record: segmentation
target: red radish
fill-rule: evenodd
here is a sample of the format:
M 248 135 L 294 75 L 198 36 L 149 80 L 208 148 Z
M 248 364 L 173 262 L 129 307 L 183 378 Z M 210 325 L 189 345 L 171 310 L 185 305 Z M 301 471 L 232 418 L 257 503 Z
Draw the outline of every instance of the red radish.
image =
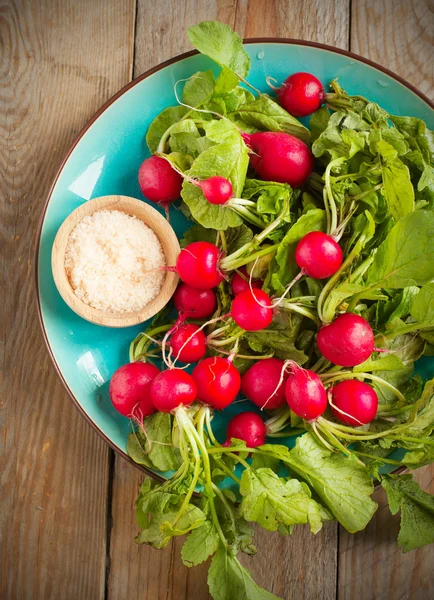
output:
M 200 188 L 206 200 L 212 204 L 217 205 L 225 204 L 229 200 L 230 200 L 233 194 L 233 190 L 231 182 L 225 178 L 220 176 L 213 176 L 209 178 L 201 181 L 189 180 L 193 184 Z
M 216 205 L 220 205 L 224 204 L 229 200 L 230 200 L 233 194 L 233 190 L 231 182 L 227 179 L 221 176 L 216 175 L 203 180 L 197 180 L 177 169 L 175 165 L 167 158 L 162 157 L 162 160 L 166 160 L 177 174 L 191 184 L 201 189 L 206 200 L 210 203 Z
M 334 386 L 329 390 L 331 397 L 331 409 L 336 419 L 341 422 L 348 425 L 358 426 L 370 423 L 375 418 L 378 407 L 378 397 L 374 389 L 366 383 L 356 380 L 349 379 L 341 382 Z
M 298 266 L 310 277 L 317 279 L 323 279 L 331 276 L 339 270 L 343 260 L 343 256 L 341 248 L 331 236 L 319 231 L 312 231 L 304 236 L 297 244 L 295 254 L 295 259 Z
M 298 416 L 309 421 L 315 420 L 325 412 L 327 405 L 327 393 L 321 380 L 317 374 L 312 371 L 303 369 L 294 363 L 291 363 L 292 372 L 289 374 L 285 388 L 285 394 L 288 405 L 293 412 Z
M 291 114 L 300 117 L 304 117 L 309 115 L 316 111 L 321 105 L 324 97 L 324 90 L 322 84 L 314 75 L 304 72 L 298 72 L 289 76 L 282 85 L 276 92 L 279 98 L 280 104 Z
M 202 330 L 197 325 L 191 324 L 183 324 L 176 329 L 171 338 L 170 345 L 172 349 L 173 357 L 178 360 L 185 363 L 195 362 L 203 358 L 206 353 L 206 337 Z
M 250 155 L 250 161 L 254 169 L 263 180 L 287 183 L 294 188 L 303 184 L 309 178 L 314 166 L 314 158 L 312 152 L 304 142 L 289 134 L 280 132 L 259 132 L 252 134 L 243 133 L 242 136 L 246 144 L 252 151 Z
M 320 351 L 327 360 L 339 366 L 350 367 L 360 364 L 369 358 L 374 349 L 374 335 L 372 329 L 367 321 L 363 318 L 357 315 L 350 313 L 346 313 L 339 316 L 330 324 L 322 327 L 319 332 L 317 338 L 318 347 Z
M 273 310 L 270 298 L 267 293 L 259 289 L 252 290 L 249 289 L 236 296 L 232 302 L 231 311 L 231 315 L 235 322 L 243 329 L 247 331 L 258 331 L 266 328 L 271 324 L 273 316 Z
M 231 284 L 233 296 L 235 296 L 241 293 L 250 289 L 249 276 L 247 272 L 245 267 L 242 267 L 237 270 L 241 273 L 235 272 Z M 252 279 L 251 286 L 255 289 L 261 289 L 263 284 L 263 280 L 255 279 L 257 280 Z
M 266 426 L 260 416 L 253 412 L 242 412 L 231 419 L 227 428 L 227 441 L 222 445 L 226 446 L 230 446 L 230 442 L 232 438 L 243 440 L 250 449 L 265 444 L 266 438 Z
M 258 361 L 243 374 L 241 381 L 241 391 L 247 398 L 260 408 L 273 409 L 284 406 L 286 401 L 285 396 L 285 384 L 289 374 L 285 370 L 285 362 L 276 358 L 270 358 Z
M 218 266 L 222 254 L 218 247 L 208 242 L 200 241 L 187 245 L 179 254 L 177 261 L 176 269 L 182 281 L 195 288 L 202 289 L 210 289 L 220 284 L 223 278 Z
M 115 409 L 121 414 L 128 417 L 133 416 L 139 418 L 145 417 L 155 412 L 156 409 L 151 401 L 150 394 L 150 389 L 152 381 L 161 371 L 151 363 L 133 362 L 122 366 L 116 370 L 111 379 L 109 391 L 111 400 Z
M 215 292 L 211 289 L 199 289 L 191 286 L 185 283 L 180 283 L 177 288 L 173 297 L 174 304 L 178 312 L 186 318 L 202 319 L 211 316 L 214 312 L 217 306 L 217 302 Z
M 158 411 L 167 413 L 171 412 L 182 405 L 186 406 L 192 403 L 196 398 L 197 392 L 196 385 L 191 375 L 181 369 L 175 368 L 160 372 L 151 383 L 150 390 L 150 396 L 153 404 Z
M 216 409 L 221 410 L 227 407 L 236 397 L 240 389 L 241 379 L 238 371 L 229 359 L 218 357 L 211 357 L 203 360 L 196 366 L 192 373 L 192 376 L 197 387 L 197 395 L 198 399 Z
M 139 169 L 138 179 L 140 188 L 144 196 L 150 201 L 159 203 L 168 204 L 180 198 L 182 185 L 182 178 L 171 165 L 167 160 L 157 156 L 151 156 L 144 161 Z

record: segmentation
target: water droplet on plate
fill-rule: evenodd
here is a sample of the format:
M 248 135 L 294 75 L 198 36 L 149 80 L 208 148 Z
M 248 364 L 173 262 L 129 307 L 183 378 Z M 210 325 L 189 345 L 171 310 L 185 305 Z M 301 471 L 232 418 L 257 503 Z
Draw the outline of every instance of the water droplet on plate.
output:
M 377 82 L 380 86 L 385 88 L 388 87 L 389 84 L 385 81 L 381 80 L 377 80 Z
M 262 60 L 264 58 L 265 54 L 265 52 L 261 51 L 257 53 L 257 59 Z

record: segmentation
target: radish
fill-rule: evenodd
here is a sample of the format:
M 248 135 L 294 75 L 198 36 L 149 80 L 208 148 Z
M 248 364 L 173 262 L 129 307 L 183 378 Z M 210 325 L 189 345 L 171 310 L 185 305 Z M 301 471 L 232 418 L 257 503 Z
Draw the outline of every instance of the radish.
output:
M 250 160 L 252 166 L 261 178 L 267 181 L 274 181 L 282 183 L 287 183 L 294 188 L 300 186 L 309 178 L 314 166 L 314 158 L 312 152 L 304 142 L 289 134 L 280 132 L 260 132 L 251 134 L 241 133 L 247 146 L 251 149 Z
M 217 306 L 217 302 L 215 292 L 211 289 L 199 289 L 191 286 L 185 283 L 181 283 L 177 288 L 173 297 L 174 304 L 178 312 L 186 318 L 202 319 L 211 316 L 214 312 Z
M 233 190 L 231 182 L 225 178 L 220 176 L 213 176 L 200 182 L 189 178 L 188 181 L 201 189 L 204 196 L 207 201 L 212 204 L 219 205 L 225 204 L 229 200 L 232 198 Z
M 286 400 L 290 409 L 298 416 L 309 421 L 315 420 L 323 414 L 327 406 L 327 393 L 321 380 L 317 374 L 312 371 L 300 368 L 296 363 L 291 362 L 291 372 L 288 377 L 285 387 L 285 392 Z
M 182 178 L 168 161 L 158 156 L 151 156 L 144 161 L 139 168 L 138 179 L 140 188 L 143 194 L 148 200 L 158 203 L 168 204 L 180 198 L 182 185 Z
M 297 244 L 295 254 L 295 259 L 298 266 L 310 277 L 316 279 L 322 279 L 330 277 L 337 272 L 341 265 L 343 260 L 343 256 L 341 248 L 331 236 L 319 231 L 312 231 L 304 236 Z
M 202 330 L 197 325 L 191 324 L 183 324 L 176 329 L 171 338 L 170 345 L 175 359 L 185 363 L 195 362 L 203 358 L 206 353 L 206 337 Z
M 243 329 L 247 331 L 258 331 L 266 328 L 271 324 L 273 316 L 273 309 L 270 298 L 267 293 L 259 289 L 255 289 L 252 291 L 249 289 L 236 296 L 232 302 L 231 311 L 231 315 L 235 322 Z
M 250 289 L 249 276 L 247 272 L 245 267 L 241 267 L 234 275 L 231 282 L 232 292 L 234 296 L 239 294 Z M 257 289 L 262 289 L 263 281 L 259 279 L 256 279 L 251 281 L 252 288 Z
M 309 115 L 316 111 L 322 104 L 324 96 L 324 89 L 320 81 L 314 75 L 304 72 L 298 72 L 289 76 L 284 82 L 279 89 L 275 90 L 278 96 L 281 106 L 291 114 L 300 117 L 304 117 Z
M 227 179 L 221 176 L 212 176 L 203 180 L 198 180 L 177 169 L 176 167 L 168 157 L 162 156 L 161 159 L 166 161 L 179 176 L 198 188 L 200 188 L 206 200 L 210 203 L 216 205 L 220 205 L 224 204 L 232 198 L 233 192 L 233 188 L 231 182 Z
M 343 381 L 332 387 L 329 391 L 331 398 L 331 409 L 336 419 L 341 422 L 348 425 L 358 426 L 368 424 L 375 418 L 378 407 L 378 397 L 374 389 L 366 383 L 356 380 L 349 379 Z
M 319 332 L 317 338 L 318 348 L 325 358 L 334 364 L 345 367 L 352 367 L 360 364 L 369 358 L 374 349 L 374 335 L 372 329 L 367 321 L 363 318 L 357 315 L 350 313 L 346 313 L 339 316 L 330 324 L 322 327 Z
M 177 260 L 176 269 L 182 281 L 194 288 L 201 289 L 210 289 L 220 284 L 223 280 L 223 276 L 219 270 L 218 264 L 222 254 L 218 247 L 208 242 L 200 241 L 187 245 L 180 253 Z
M 198 399 L 216 409 L 221 410 L 227 407 L 236 397 L 240 389 L 241 379 L 238 371 L 229 359 L 218 357 L 211 357 L 205 359 L 198 363 L 192 373 L 192 377 L 197 387 L 197 393 Z
M 245 372 L 241 379 L 241 391 L 247 398 L 260 408 L 273 409 L 284 406 L 286 401 L 285 394 L 285 384 L 288 377 L 288 373 L 286 373 L 284 361 L 276 358 L 268 358 L 257 362 Z
M 260 416 L 253 412 L 243 412 L 232 418 L 227 427 L 227 440 L 222 446 L 230 446 L 232 438 L 243 440 L 250 449 L 265 444 L 266 438 L 266 426 L 260 417 Z
M 150 389 L 152 381 L 161 371 L 151 363 L 133 362 L 122 366 L 116 370 L 111 379 L 109 390 L 111 400 L 114 407 L 123 416 L 141 418 L 145 417 L 155 412 L 156 408 L 151 401 L 150 394 Z
M 185 406 L 191 404 L 196 398 L 197 392 L 196 385 L 191 375 L 179 368 L 174 368 L 160 372 L 151 383 L 150 390 L 150 397 L 153 404 L 158 411 L 169 413 L 176 409 L 181 405 Z

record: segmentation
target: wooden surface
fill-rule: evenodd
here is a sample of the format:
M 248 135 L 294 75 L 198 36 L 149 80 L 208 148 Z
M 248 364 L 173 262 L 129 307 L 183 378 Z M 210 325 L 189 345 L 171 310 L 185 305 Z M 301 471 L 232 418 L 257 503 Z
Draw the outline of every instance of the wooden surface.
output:
M 33 243 L 37 221 L 52 179 L 73 138 L 100 105 L 128 81 L 159 62 L 190 48 L 184 32 L 187 26 L 205 19 L 218 19 L 234 26 L 241 35 L 294 37 L 323 42 L 356 51 L 393 69 L 433 97 L 433 4 L 422 0 L 213 0 L 0 0 L 0 159 L 1 305 L 2 373 L 0 381 L 0 452 L 2 458 L 0 528 L 0 598 L 10 600 L 95 600 L 207 600 L 206 565 L 189 570 L 180 563 L 180 539 L 162 551 L 136 546 L 133 539 L 135 533 L 134 502 L 142 476 L 138 470 L 114 455 L 76 411 L 59 382 L 45 350 L 35 314 L 32 284 Z M 389 515 L 382 492 L 375 493 L 381 508 L 365 532 L 352 536 L 330 524 L 315 538 L 302 528 L 285 540 L 263 532 L 257 534 L 258 556 L 246 561 L 258 581 L 285 599 L 317 600 L 427 600 L 434 596 L 434 546 L 404 555 L 396 548 L 397 518 Z M 418 470 L 417 477 L 424 488 L 434 492 L 434 466 Z
M 166 219 L 152 206 L 137 199 L 119 195 L 111 195 L 92 199 L 76 208 L 64 221 L 58 231 L 54 240 L 51 261 L 54 281 L 61 296 L 71 309 L 88 321 L 108 327 L 127 327 L 142 323 L 153 317 L 168 303 L 174 292 L 179 280 L 177 273 L 167 272 L 161 288 L 157 296 L 143 308 L 138 311 L 125 313 L 108 313 L 90 306 L 76 296 L 72 287 L 65 268 L 65 255 L 68 242 L 71 233 L 77 224 L 84 218 L 102 210 L 109 211 L 120 211 L 136 217 L 145 223 L 157 236 L 161 244 L 166 261 L 165 265 L 175 265 L 180 251 L 179 242 L 174 231 Z

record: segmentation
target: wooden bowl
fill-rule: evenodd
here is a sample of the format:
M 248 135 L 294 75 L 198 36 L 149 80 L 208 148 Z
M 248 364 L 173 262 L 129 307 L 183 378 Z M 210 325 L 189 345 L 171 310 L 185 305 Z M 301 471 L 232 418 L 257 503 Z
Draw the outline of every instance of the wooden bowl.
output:
M 85 217 L 102 210 L 115 210 L 122 211 L 129 215 L 133 215 L 142 221 L 155 232 L 161 244 L 165 257 L 167 266 L 175 265 L 180 251 L 179 243 L 174 231 L 165 218 L 156 210 L 144 202 L 130 197 L 117 195 L 110 195 L 91 200 L 81 205 L 68 216 L 59 229 L 52 248 L 52 270 L 55 283 L 60 294 L 69 307 L 84 319 L 93 323 L 109 327 L 127 327 L 141 323 L 152 317 L 168 303 L 176 288 L 178 281 L 177 273 L 167 272 L 159 293 L 152 301 L 138 312 L 108 313 L 92 307 L 79 299 L 74 293 L 65 269 L 65 252 L 70 233 L 77 224 Z

